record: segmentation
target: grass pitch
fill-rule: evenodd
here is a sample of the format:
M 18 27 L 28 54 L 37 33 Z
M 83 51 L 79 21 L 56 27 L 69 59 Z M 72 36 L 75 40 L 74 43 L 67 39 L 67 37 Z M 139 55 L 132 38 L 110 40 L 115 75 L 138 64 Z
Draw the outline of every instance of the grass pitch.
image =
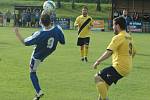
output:
M 38 69 L 38 74 L 42 89 L 46 93 L 42 100 L 97 100 L 98 95 L 95 86 L 93 77 L 95 73 L 101 69 L 110 65 L 111 63 L 111 59 L 104 62 L 99 66 L 97 70 L 92 70 L 91 66 L 101 53 L 103 53 L 111 39 L 114 33 L 110 32 L 94 32 L 91 36 L 91 41 L 89 51 L 89 63 L 84 63 L 80 61 L 79 49 L 76 45 L 77 33 L 75 30 L 66 30 L 64 31 L 66 39 L 66 45 L 63 46 L 59 45 L 56 51 L 51 55 L 42 63 Z M 32 100 L 34 95 L 34 91 L 29 78 L 29 62 L 32 51 L 32 47 L 26 47 L 21 44 L 16 38 L 12 27 L 0 27 L 0 100 Z M 140 33 L 132 33 L 138 54 L 135 57 L 134 61 L 133 70 L 130 75 L 126 77 L 119 81 L 117 85 L 111 85 L 109 92 L 109 96 L 110 100 L 149 100 L 150 88 L 150 75 L 149 73 L 150 69 L 149 65 L 150 65 L 149 59 L 150 61 L 150 44 L 149 42 L 150 38 L 150 34 Z M 20 30 L 24 37 L 31 35 L 35 31 L 39 29 L 27 28 L 21 28 Z

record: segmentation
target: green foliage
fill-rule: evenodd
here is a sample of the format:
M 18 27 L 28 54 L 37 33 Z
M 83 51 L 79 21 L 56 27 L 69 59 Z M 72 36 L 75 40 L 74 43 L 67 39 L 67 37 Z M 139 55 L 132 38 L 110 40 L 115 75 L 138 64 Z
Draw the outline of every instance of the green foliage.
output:
M 67 44 L 63 46 L 59 45 L 56 51 L 51 55 L 42 63 L 38 69 L 38 74 L 40 82 L 45 93 L 43 100 L 97 100 L 98 95 L 95 86 L 93 77 L 95 73 L 104 67 L 111 65 L 111 59 L 108 60 L 99 65 L 97 70 L 92 69 L 91 67 L 94 62 L 98 57 L 99 55 L 105 51 L 108 44 L 113 35 L 113 32 L 101 32 L 97 31 L 92 33 L 91 40 L 89 51 L 89 62 L 85 63 L 81 62 L 80 59 L 79 47 L 76 46 L 77 31 L 73 30 L 65 30 L 66 43 Z M 32 100 L 35 91 L 34 91 L 29 78 L 29 62 L 33 47 L 26 47 L 21 44 L 16 38 L 12 27 L 0 27 L 0 77 L 1 75 L 0 82 L 0 100 Z M 132 36 L 133 36 L 137 51 L 140 55 L 135 56 L 133 69 L 129 76 L 126 77 L 119 81 L 117 85 L 113 85 L 109 90 L 109 96 L 110 100 L 149 100 L 150 89 L 149 64 L 150 66 L 149 57 L 149 40 L 150 34 L 138 33 L 140 34 L 133 33 Z M 20 31 L 23 36 L 26 37 L 32 34 L 32 33 L 38 29 L 28 28 L 21 28 Z
M 7 11 L 5 10 L 9 10 L 13 12 L 14 10 L 14 6 L 17 5 L 42 5 L 43 3 L 43 1 L 33 1 L 23 0 L 25 1 L 21 0 L 1 0 L 0 3 L 0 11 L 5 12 Z
M 57 9 L 56 12 L 58 16 L 68 17 L 75 18 L 81 14 L 81 10 L 84 4 L 85 6 L 85 3 L 80 3 L 75 5 L 75 9 L 71 9 L 71 4 L 69 3 L 63 3 L 63 5 L 61 9 Z M 89 11 L 88 11 L 90 16 L 92 16 L 94 18 L 108 18 L 109 17 L 111 12 L 110 13 L 111 5 L 107 4 L 103 4 L 102 7 L 102 11 L 100 12 L 96 11 L 96 4 L 86 4 L 88 7 Z
M 102 4 L 101 7 L 102 8 L 101 12 L 96 11 L 96 4 L 94 3 L 75 3 L 75 9 L 72 9 L 71 4 L 71 2 L 65 3 L 66 2 L 62 2 L 62 7 L 60 9 L 56 9 L 57 15 L 59 17 L 70 17 L 74 19 L 81 14 L 81 9 L 83 5 L 87 5 L 89 9 L 89 15 L 93 17 L 94 18 L 108 18 L 110 16 L 111 12 L 111 5 L 109 4 Z M 5 12 L 6 12 L 7 8 L 8 9 L 13 12 L 14 10 L 14 5 L 42 5 L 44 1 L 32 1 L 28 0 L 24 1 L 20 0 L 16 1 L 17 0 L 10 1 L 12 0 L 7 0 L 3 1 L 0 1 L 0 9 L 1 9 L 0 11 Z
M 76 3 L 95 3 L 97 1 L 95 0 L 75 0 Z M 101 0 L 101 3 L 110 3 L 111 0 Z M 72 0 L 61 0 L 61 2 L 72 2 Z M 29 1 L 45 1 L 43 0 L 26 0 Z M 56 2 L 59 0 L 52 0 Z

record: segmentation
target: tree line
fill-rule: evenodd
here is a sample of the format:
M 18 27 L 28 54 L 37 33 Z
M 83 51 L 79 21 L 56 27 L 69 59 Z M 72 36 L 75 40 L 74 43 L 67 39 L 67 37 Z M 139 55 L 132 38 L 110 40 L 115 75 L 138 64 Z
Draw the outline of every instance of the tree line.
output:
M 104 3 L 102 4 L 106 3 L 105 4 L 111 3 L 112 0 L 52 0 L 57 3 L 57 7 L 60 8 L 61 8 L 61 2 L 71 2 L 72 4 L 72 9 L 76 8 L 75 7 L 75 4 L 78 3 L 96 3 L 97 7 L 96 6 L 96 11 L 101 11 L 101 4 Z M 43 1 L 43 0 L 39 0 L 39 1 Z M 44 0 L 44 1 L 48 1 L 46 0 Z
M 72 2 L 73 1 L 77 3 L 96 3 L 98 1 L 96 0 L 61 0 L 61 2 Z M 111 0 L 98 0 L 102 3 L 106 3 L 106 4 L 111 2 Z M 59 1 L 57 0 L 52 0 L 55 1 Z

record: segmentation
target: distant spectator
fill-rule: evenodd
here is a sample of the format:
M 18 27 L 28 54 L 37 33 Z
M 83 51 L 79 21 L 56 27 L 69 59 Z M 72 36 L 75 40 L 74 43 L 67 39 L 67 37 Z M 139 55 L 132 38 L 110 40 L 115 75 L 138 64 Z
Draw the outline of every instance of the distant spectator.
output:
M 17 27 L 19 26 L 19 18 L 18 14 L 14 14 L 14 26 L 18 26 Z
M 35 9 L 35 27 L 39 27 L 40 14 L 40 10 L 39 9 Z
M 31 9 L 27 8 L 26 12 L 27 10 L 27 19 L 26 17 L 27 21 L 27 27 L 31 27 Z
M 125 9 L 124 8 L 122 16 L 125 18 L 126 22 L 126 31 L 130 33 L 131 32 L 130 27 L 130 23 L 132 20 L 130 16 L 128 16 L 128 11 Z
M 22 21 L 22 27 L 25 27 L 26 25 L 27 20 L 25 19 L 27 19 L 27 15 L 26 10 L 23 10 L 22 15 L 21 13 Z
M 8 9 L 6 13 L 5 12 L 7 24 L 9 27 L 11 17 L 11 13 Z
M 140 19 L 139 18 L 139 14 L 135 12 L 133 15 L 133 21 L 139 21 Z
M 34 10 L 31 14 L 31 27 L 35 27 L 35 13 Z
M 119 17 L 119 13 L 118 10 L 114 10 L 114 18 Z
M 3 26 L 7 26 L 7 17 L 4 13 L 3 18 Z

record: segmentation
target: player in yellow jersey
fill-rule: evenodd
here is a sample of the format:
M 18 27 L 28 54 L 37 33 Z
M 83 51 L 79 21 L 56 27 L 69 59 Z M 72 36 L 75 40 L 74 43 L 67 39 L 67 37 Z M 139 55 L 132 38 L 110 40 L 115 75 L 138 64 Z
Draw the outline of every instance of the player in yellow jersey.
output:
M 78 35 L 77 46 L 80 46 L 81 60 L 82 61 L 86 60 L 85 61 L 87 62 L 88 61 L 87 57 L 88 53 L 88 49 L 90 40 L 90 30 L 93 25 L 93 22 L 92 17 L 88 16 L 88 10 L 87 6 L 84 6 L 82 9 L 82 15 L 81 15 L 77 17 L 75 22 L 74 25 L 76 27 L 78 27 Z
M 108 100 L 107 96 L 109 85 L 110 87 L 112 83 L 114 83 L 116 84 L 119 79 L 123 78 L 123 77 L 128 75 L 132 69 L 132 60 L 135 54 L 135 51 L 133 43 L 132 38 L 126 31 L 126 22 L 124 18 L 122 17 L 118 17 L 113 20 L 113 27 L 115 35 L 112 39 L 109 45 L 108 45 L 107 49 L 96 61 L 93 65 L 93 67 L 95 70 L 100 63 L 101 65 L 101 62 L 107 59 L 112 55 L 112 65 L 109 67 L 105 68 L 101 71 L 95 75 L 95 80 L 96 86 L 100 96 L 99 96 L 98 100 Z

